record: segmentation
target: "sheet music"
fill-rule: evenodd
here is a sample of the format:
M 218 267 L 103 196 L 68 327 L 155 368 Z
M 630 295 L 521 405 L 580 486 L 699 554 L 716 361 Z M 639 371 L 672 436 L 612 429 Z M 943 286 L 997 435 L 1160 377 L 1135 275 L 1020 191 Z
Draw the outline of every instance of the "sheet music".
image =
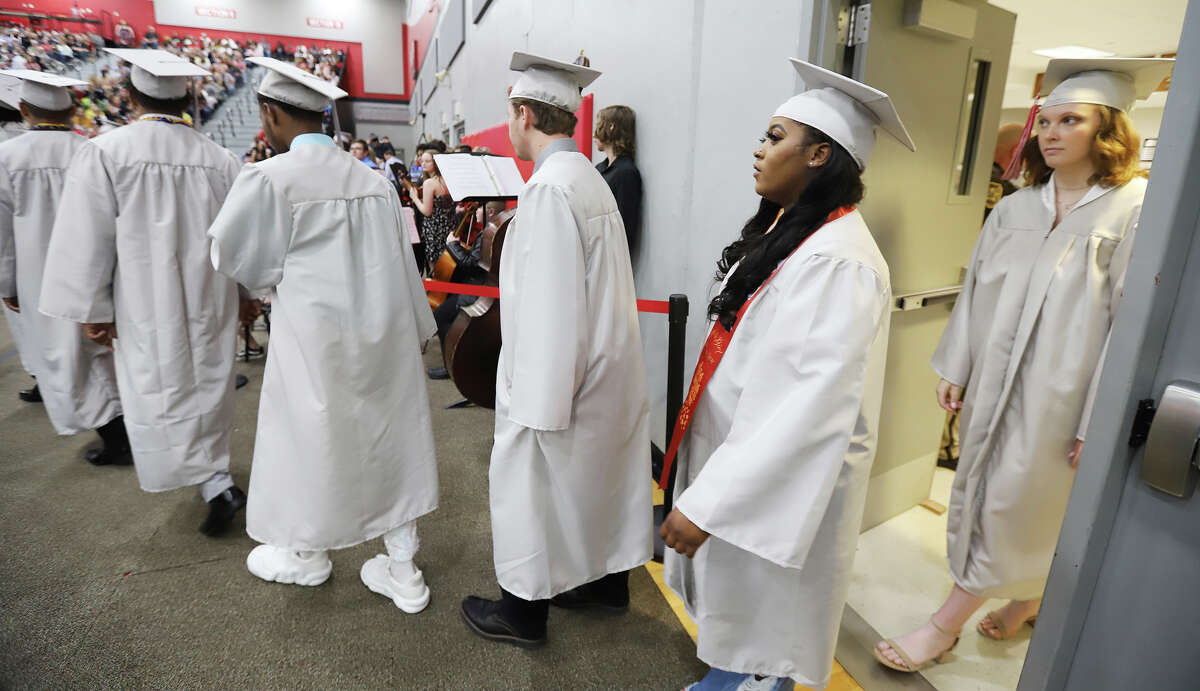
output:
M 464 154 L 437 154 L 434 158 L 452 199 L 458 201 L 466 197 L 483 196 L 497 196 L 496 186 L 481 157 Z
M 499 196 L 517 196 L 523 188 L 525 183 L 513 159 L 508 157 L 492 156 L 484 156 L 484 161 L 491 171 L 497 187 Z

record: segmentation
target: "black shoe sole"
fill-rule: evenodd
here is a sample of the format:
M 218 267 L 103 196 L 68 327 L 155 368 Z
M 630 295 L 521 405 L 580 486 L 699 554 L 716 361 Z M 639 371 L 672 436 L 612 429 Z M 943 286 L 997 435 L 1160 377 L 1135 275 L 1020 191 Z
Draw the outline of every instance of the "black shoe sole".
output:
M 481 637 L 488 640 L 505 643 L 528 649 L 534 649 L 542 647 L 546 644 L 548 638 L 532 639 L 521 638 L 517 636 L 506 634 L 498 634 L 485 631 L 478 627 L 472 619 L 460 608 L 460 614 L 462 618 L 472 632 Z
M 97 467 L 110 466 L 127 466 L 132 465 L 132 458 L 128 453 L 118 454 L 114 456 L 102 451 L 94 454 L 89 451 L 84 458 L 90 464 Z
M 215 524 L 211 524 L 206 520 L 199 528 L 200 533 L 208 537 L 219 537 L 229 532 L 232 527 L 233 521 L 233 514 L 227 519 Z

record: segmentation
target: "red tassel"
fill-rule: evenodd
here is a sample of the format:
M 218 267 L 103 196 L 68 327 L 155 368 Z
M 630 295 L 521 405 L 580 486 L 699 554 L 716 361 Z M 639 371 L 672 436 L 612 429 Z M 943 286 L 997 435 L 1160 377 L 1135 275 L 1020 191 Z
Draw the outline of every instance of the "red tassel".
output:
M 1015 180 L 1020 174 L 1023 167 L 1023 155 L 1024 149 L 1032 134 L 1033 127 L 1040 109 L 1039 105 L 1036 101 L 1032 105 L 1026 122 L 1009 164 L 1002 176 L 1001 180 Z

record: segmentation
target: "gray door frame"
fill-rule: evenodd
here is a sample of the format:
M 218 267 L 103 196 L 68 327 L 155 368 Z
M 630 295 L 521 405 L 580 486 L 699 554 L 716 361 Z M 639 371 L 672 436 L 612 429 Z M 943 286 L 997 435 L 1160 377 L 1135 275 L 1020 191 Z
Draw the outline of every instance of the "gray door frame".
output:
M 1200 169 L 1200 90 L 1189 87 L 1200 83 L 1200 4 L 1190 4 L 1185 20 L 1172 82 L 1184 88 L 1172 89 L 1165 110 L 1150 184 L 1141 214 L 1137 239 L 1127 275 L 1121 307 L 1117 315 L 1087 439 L 1060 536 L 1041 611 L 1017 691 L 1065 688 L 1120 507 L 1121 495 L 1133 464 L 1141 459 L 1141 450 L 1130 449 L 1127 443 L 1138 400 L 1160 396 L 1155 387 L 1156 375 L 1190 248 L 1200 215 L 1200 196 L 1195 193 L 1195 171 Z

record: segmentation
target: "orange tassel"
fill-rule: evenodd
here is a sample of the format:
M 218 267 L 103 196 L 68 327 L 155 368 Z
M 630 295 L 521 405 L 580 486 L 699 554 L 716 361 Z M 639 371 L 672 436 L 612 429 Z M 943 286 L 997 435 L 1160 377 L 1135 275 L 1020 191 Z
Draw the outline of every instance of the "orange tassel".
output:
M 1023 167 L 1023 154 L 1025 146 L 1030 138 L 1037 115 L 1040 109 L 1039 105 L 1036 100 L 1032 105 L 1020 138 L 1016 146 L 1009 164 L 1001 178 L 1003 180 L 1014 180 L 1019 176 Z

